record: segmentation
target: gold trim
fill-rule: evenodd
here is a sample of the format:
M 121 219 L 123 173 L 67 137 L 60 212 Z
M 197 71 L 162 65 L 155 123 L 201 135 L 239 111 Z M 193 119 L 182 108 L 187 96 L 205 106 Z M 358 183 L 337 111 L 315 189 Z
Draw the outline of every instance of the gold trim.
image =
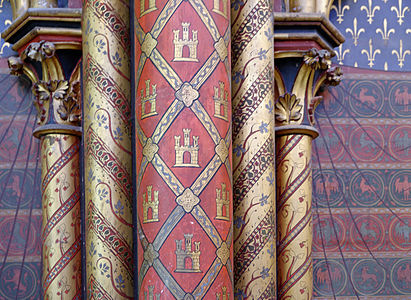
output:
M 292 23 L 297 27 L 305 27 L 308 25 L 317 25 L 319 29 L 323 30 L 326 36 L 331 40 L 338 46 L 345 41 L 343 34 L 330 22 L 324 14 L 316 13 L 304 14 L 306 13 L 284 13 L 282 12 L 278 13 L 276 12 L 274 16 L 274 22 L 276 27 L 280 29 L 283 24 Z M 288 34 L 278 33 L 274 35 L 274 39 L 305 39 L 310 36 L 318 39 L 325 40 L 317 34 Z M 333 50 L 334 47 L 324 47 L 328 50 Z
M 316 128 L 311 126 L 305 125 L 283 125 L 285 126 L 276 127 L 275 129 L 275 133 L 277 137 L 280 136 L 297 134 L 301 134 L 311 136 L 313 140 L 314 138 L 318 137 L 319 133 Z
M 40 126 L 36 128 L 33 132 L 33 136 L 40 139 L 42 136 L 50 134 L 65 134 L 77 136 L 82 136 L 82 128 L 77 126 L 66 125 L 50 124 L 48 125 Z
M 296 57 L 304 57 L 306 51 L 300 50 L 302 51 L 293 51 L 282 50 L 274 52 L 274 58 L 277 59 L 285 58 Z
M 80 9 L 57 8 L 47 9 L 29 8 L 25 13 L 15 19 L 11 25 L 7 29 L 2 32 L 1 36 L 6 42 L 19 30 L 30 21 L 34 21 L 39 20 L 43 21 L 64 22 L 76 22 L 80 23 L 81 21 L 82 10 Z
M 275 41 L 286 40 L 311 40 L 317 43 L 323 48 L 330 51 L 334 51 L 334 47 L 324 40 L 319 34 L 315 33 L 298 33 L 294 32 L 292 33 L 275 33 L 274 36 Z M 298 53 L 299 56 L 299 52 L 295 51 L 289 52 L 291 53 Z M 306 48 L 312 48 L 312 45 L 311 45 Z
M 286 92 L 285 84 L 281 75 L 278 69 L 274 68 L 274 80 L 276 83 L 277 88 L 278 90 L 278 94 L 281 95 L 285 94 Z
M 41 35 L 49 35 L 62 37 L 61 36 L 77 37 L 81 38 L 82 34 L 80 29 L 75 29 L 61 28 L 59 27 L 55 28 L 39 27 L 35 27 L 28 33 L 14 44 L 12 47 L 13 50 L 16 51 L 20 49 L 38 36 Z M 80 50 L 81 50 L 81 42 L 56 42 L 56 49 Z

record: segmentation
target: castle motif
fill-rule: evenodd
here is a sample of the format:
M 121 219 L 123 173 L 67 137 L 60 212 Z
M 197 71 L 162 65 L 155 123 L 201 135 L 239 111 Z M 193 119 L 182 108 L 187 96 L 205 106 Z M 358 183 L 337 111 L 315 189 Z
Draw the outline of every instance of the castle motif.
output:
M 143 223 L 157 222 L 159 221 L 158 214 L 159 199 L 158 195 L 159 191 L 154 191 L 153 196 L 155 197 L 152 197 L 152 186 L 147 186 L 147 200 L 146 198 L 146 194 L 143 194 Z M 149 217 L 149 210 L 151 210 L 151 217 Z
M 156 108 L 156 100 L 157 94 L 156 89 L 156 85 L 151 85 L 152 89 L 152 93 L 150 95 L 150 79 L 149 79 L 145 81 L 146 87 L 146 92 L 144 97 L 144 89 L 141 89 L 141 119 L 152 116 L 157 115 Z M 150 104 L 150 108 L 148 112 L 146 110 L 146 103 Z
M 219 87 L 214 86 L 214 95 L 213 97 L 215 105 L 214 117 L 215 117 L 228 121 L 228 93 L 229 92 L 225 91 L 225 86 L 224 82 L 220 81 L 219 82 Z
M 223 17 L 227 19 L 227 0 L 214 0 L 214 6 L 212 10 L 214 12 L 223 16 Z M 220 9 L 220 3 L 222 4 L 223 8 L 223 10 Z
M 222 293 L 216 293 L 216 300 L 228 300 L 230 295 L 231 294 L 227 293 L 227 287 L 223 286 L 222 289 Z
M 229 215 L 229 203 L 230 205 L 229 196 L 229 191 L 225 189 L 227 188 L 225 183 L 221 183 L 221 189 L 216 188 L 216 215 L 215 219 L 228 221 L 230 220 Z
M 199 260 L 201 252 L 200 249 L 200 242 L 194 242 L 195 248 L 193 252 L 192 247 L 192 240 L 193 234 L 184 234 L 185 242 L 185 249 L 182 249 L 183 240 L 175 240 L 176 244 L 176 252 L 175 250 L 176 258 L 176 268 L 175 272 L 188 273 L 192 273 L 201 272 L 200 267 L 200 262 Z
M 180 145 L 180 140 L 181 136 L 174 136 L 175 140 L 175 163 L 174 167 L 200 167 L 198 163 L 198 155 L 199 147 L 198 142 L 199 136 L 193 136 L 193 145 L 190 145 L 190 135 L 191 129 L 183 129 L 184 137 L 184 145 Z M 189 156 L 185 163 L 184 156 L 188 152 Z
M 157 10 L 156 4 L 156 0 L 148 0 L 148 7 L 149 8 L 145 9 L 145 4 L 146 0 L 140 0 L 140 17 L 144 16 L 144 15 L 153 11 Z
M 198 36 L 198 31 L 193 29 L 192 34 L 192 40 L 189 39 L 189 31 L 190 23 L 186 23 L 182 23 L 183 30 L 182 39 L 180 39 L 180 30 L 173 30 L 174 34 L 173 45 L 174 43 L 174 57 L 173 61 L 185 61 L 198 62 L 197 56 Z M 189 52 L 188 57 L 183 57 L 183 50 L 187 45 Z
M 147 291 L 144 291 L 144 300 L 154 300 L 154 285 L 150 285 L 149 287 L 148 285 L 148 299 L 147 296 Z M 160 300 L 160 294 L 157 294 L 156 292 L 155 299 L 156 300 Z

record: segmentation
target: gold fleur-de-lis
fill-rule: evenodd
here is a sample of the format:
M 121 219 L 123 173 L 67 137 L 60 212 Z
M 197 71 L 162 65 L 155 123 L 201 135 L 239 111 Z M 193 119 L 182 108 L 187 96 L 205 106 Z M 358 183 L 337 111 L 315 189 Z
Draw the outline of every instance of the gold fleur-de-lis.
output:
M 361 6 L 361 11 L 364 10 L 368 13 L 367 14 L 368 20 L 367 20 L 369 24 L 372 24 L 375 12 L 375 11 L 380 10 L 380 6 L 376 5 L 377 6 L 372 7 L 372 0 L 368 0 L 368 7 L 367 7 L 364 5 Z
M 384 18 L 383 25 L 383 29 L 379 28 L 376 29 L 376 33 L 380 33 L 381 34 L 383 39 L 385 42 L 389 40 L 389 38 L 390 34 L 394 34 L 395 33 L 395 29 L 392 29 L 394 28 L 388 30 L 387 27 L 387 20 L 388 19 Z
M 341 66 L 342 64 L 343 66 L 343 61 L 346 54 L 350 52 L 350 49 L 347 49 L 343 50 L 342 48 L 343 44 L 339 44 L 341 45 L 337 48 L 339 49 L 338 52 L 336 51 L 333 52 L 336 54 L 337 60 Z
M 374 65 L 375 58 L 376 54 L 381 54 L 381 53 L 380 49 L 377 49 L 373 50 L 372 39 L 369 39 L 369 50 L 363 49 L 361 52 L 361 54 L 366 54 L 368 58 L 369 63 L 368 64 L 371 69 Z
M 403 52 L 403 44 L 401 39 L 400 41 L 400 45 L 399 52 L 396 50 L 392 50 L 392 55 L 396 54 L 399 64 L 400 68 L 402 68 L 404 64 L 406 54 L 411 55 L 411 51 L 409 50 L 407 50 Z
M 409 10 L 408 6 L 402 7 L 402 0 L 398 0 L 398 7 L 393 6 L 391 7 L 391 11 L 395 11 L 397 15 L 398 20 L 396 21 L 400 24 L 398 25 L 402 25 L 404 16 L 406 11 L 410 11 Z
M 349 10 L 351 6 L 347 5 L 342 6 L 341 4 L 341 0 L 338 0 L 338 7 L 334 5 L 331 6 L 331 10 L 335 10 L 337 18 L 337 20 L 339 23 L 340 25 L 343 21 L 344 13 L 345 10 Z
M 364 32 L 365 32 L 364 28 L 359 28 L 361 29 L 357 30 L 357 18 L 354 18 L 353 23 L 353 29 L 349 28 L 346 29 L 347 34 L 348 33 L 351 33 L 354 41 L 354 45 L 357 46 L 358 42 L 359 35 Z

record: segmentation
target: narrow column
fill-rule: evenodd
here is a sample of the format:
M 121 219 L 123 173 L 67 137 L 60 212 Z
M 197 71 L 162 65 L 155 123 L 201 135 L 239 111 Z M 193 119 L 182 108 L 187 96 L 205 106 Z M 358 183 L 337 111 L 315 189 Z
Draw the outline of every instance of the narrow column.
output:
M 294 297 L 300 296 L 305 299 L 312 299 L 313 280 L 312 276 L 312 233 L 311 200 L 312 196 L 311 161 L 311 146 L 312 136 L 299 133 L 297 129 L 295 135 L 291 132 L 287 134 L 280 136 L 280 132 L 277 132 L 276 144 L 278 201 L 277 202 L 277 214 L 278 287 L 278 299 L 288 299 Z
M 239 299 L 276 299 L 276 259 L 275 236 L 275 176 L 274 153 L 274 104 L 273 81 L 274 67 L 272 1 L 261 1 L 255 0 L 242 3 L 236 1 L 232 2 L 232 62 L 233 124 L 233 142 L 234 154 L 233 158 L 234 198 L 234 271 L 235 293 Z M 253 24 L 251 31 L 247 28 Z
M 141 297 L 163 299 L 233 299 L 232 228 L 231 143 L 230 48 L 229 2 L 212 0 L 142 1 L 136 0 L 134 8 L 135 75 L 136 189 L 137 212 L 136 227 L 138 231 L 137 249 L 138 257 L 138 289 Z
M 275 80 L 277 97 L 275 107 L 276 141 L 277 221 L 277 261 L 278 299 L 313 299 L 312 232 L 312 215 L 311 211 L 312 189 L 312 174 L 311 161 L 312 139 L 318 136 L 317 130 L 313 126 L 315 109 L 322 98 L 314 96 L 322 84 L 337 84 L 341 78 L 341 69 L 331 66 L 331 55 L 329 51 L 313 48 L 305 52 L 295 53 L 283 51 L 276 60 Z M 285 82 L 283 78 L 293 78 L 293 82 Z M 292 86 L 291 90 L 286 88 Z
M 79 172 L 80 168 L 79 161 L 80 138 L 76 135 L 53 133 L 57 130 L 49 130 L 41 136 L 42 191 L 43 223 L 42 229 L 43 249 L 43 269 L 42 276 L 44 299 L 81 299 L 81 274 L 80 213 L 80 187 Z
M 120 0 L 83 1 L 83 65 L 84 121 L 83 125 L 84 137 L 85 225 L 87 299 L 134 299 L 133 290 L 132 187 L 131 177 L 132 173 L 131 138 L 130 81 L 130 68 L 129 11 L 128 2 Z
M 42 215 L 43 219 L 41 236 L 42 240 L 42 275 L 41 282 L 44 299 L 81 299 L 81 274 L 80 195 L 80 175 L 79 155 L 81 130 L 80 126 L 81 106 L 79 56 L 73 55 L 73 61 L 67 64 L 75 68 L 69 79 L 65 78 L 62 66 L 56 55 L 56 48 L 54 43 L 42 41 L 29 44 L 21 54 L 19 58 L 13 57 L 9 58 L 9 65 L 14 75 L 26 75 L 33 83 L 34 104 L 38 110 L 37 119 L 38 127 L 34 130 L 34 135 L 41 139 L 41 179 Z M 42 74 L 34 73 L 33 61 L 42 65 Z M 71 46 L 76 48 L 76 42 Z

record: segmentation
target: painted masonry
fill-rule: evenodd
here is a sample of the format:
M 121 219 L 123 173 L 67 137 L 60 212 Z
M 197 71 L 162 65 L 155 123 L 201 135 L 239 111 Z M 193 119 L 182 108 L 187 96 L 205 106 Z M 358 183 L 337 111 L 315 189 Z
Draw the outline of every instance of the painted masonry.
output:
M 355 299 L 408 299 L 411 295 L 410 189 L 411 185 L 410 128 L 411 12 L 408 1 L 350 0 L 275 1 L 165 0 L 48 0 L 42 1 L 0 0 L 2 35 L 0 50 L 0 202 L 0 299 Z

